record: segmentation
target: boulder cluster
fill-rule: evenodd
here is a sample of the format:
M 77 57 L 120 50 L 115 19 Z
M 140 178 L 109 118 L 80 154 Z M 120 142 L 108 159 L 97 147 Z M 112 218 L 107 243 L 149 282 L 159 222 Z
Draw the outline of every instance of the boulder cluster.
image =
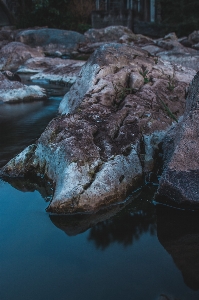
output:
M 199 191 L 197 180 L 198 164 L 197 143 L 198 133 L 197 124 L 199 75 L 195 75 L 199 68 L 199 53 L 197 46 L 197 31 L 187 38 L 179 39 L 172 33 L 157 40 L 134 33 L 129 29 L 121 26 L 112 26 L 104 29 L 91 29 L 84 34 L 62 30 L 43 28 L 10 31 L 1 29 L 0 34 L 0 70 L 0 100 L 5 101 L 17 101 L 31 98 L 30 93 L 37 89 L 37 99 L 42 99 L 46 93 L 35 86 L 26 86 L 18 81 L 10 81 L 2 72 L 6 70 L 20 73 L 30 73 L 32 81 L 43 79 L 53 82 L 72 85 L 68 93 L 64 96 L 59 108 L 59 116 L 51 121 L 35 145 L 31 145 L 5 165 L 1 170 L 2 176 L 17 177 L 33 175 L 45 177 L 52 180 L 54 187 L 53 199 L 46 210 L 56 213 L 92 212 L 112 204 L 124 201 L 129 192 L 136 189 L 144 177 L 150 180 L 151 176 L 157 175 L 157 162 L 163 154 L 164 169 L 156 197 L 158 202 L 192 205 L 197 207 Z M 27 89 L 27 95 L 20 98 L 23 89 Z

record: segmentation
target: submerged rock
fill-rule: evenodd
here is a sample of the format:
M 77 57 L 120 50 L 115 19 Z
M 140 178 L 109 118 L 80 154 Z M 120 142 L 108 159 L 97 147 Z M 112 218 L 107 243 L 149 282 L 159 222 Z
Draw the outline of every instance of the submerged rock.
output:
M 11 81 L 5 76 L 0 71 L 0 101 L 12 103 L 20 102 L 24 101 L 28 101 L 41 100 L 46 99 L 46 93 L 44 89 L 38 86 L 29 86 L 25 85 L 18 81 Z
M 152 57 L 147 52 L 136 47 L 130 47 L 126 45 L 113 43 L 101 47 L 94 53 L 83 67 L 76 82 L 65 96 L 60 105 L 60 111 L 62 115 L 51 121 L 36 144 L 27 148 L 20 154 L 6 165 L 2 170 L 4 176 L 23 176 L 33 172 L 43 174 L 53 180 L 55 187 L 53 199 L 49 206 L 48 211 L 59 213 L 83 211 L 94 211 L 104 206 L 124 200 L 129 191 L 136 188 L 138 181 L 142 179 L 143 174 L 153 170 L 155 153 L 166 132 L 170 126 L 184 112 L 185 88 L 194 76 L 195 72 L 171 64 Z
M 198 72 L 189 88 L 189 93 L 186 102 L 186 109 L 182 120 L 174 127 L 169 131 L 165 138 L 163 146 L 164 153 L 165 167 L 162 177 L 161 176 L 159 187 L 156 196 L 157 201 L 163 203 L 186 207 L 199 208 L 199 185 L 198 181 L 199 171 L 199 155 L 198 151 L 199 147 L 199 141 L 198 137 L 199 131 L 199 112 L 198 108 L 199 98 L 199 74 Z

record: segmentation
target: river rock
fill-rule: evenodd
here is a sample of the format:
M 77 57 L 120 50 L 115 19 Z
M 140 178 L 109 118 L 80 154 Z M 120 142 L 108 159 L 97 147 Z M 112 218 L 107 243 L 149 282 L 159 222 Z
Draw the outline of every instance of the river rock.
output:
M 102 42 L 119 42 L 119 39 L 124 35 L 133 41 L 133 40 L 136 36 L 129 28 L 122 26 L 110 26 L 108 27 L 99 29 L 95 29 L 93 28 L 84 33 L 85 36 L 87 41 L 91 43 Z
M 25 176 L 31 173 L 46 176 L 54 182 L 55 187 L 53 199 L 47 210 L 51 212 L 62 213 L 84 211 L 95 211 L 102 207 L 124 200 L 129 191 L 136 188 L 138 181 L 142 179 L 143 173 L 153 171 L 155 153 L 166 132 L 170 126 L 184 112 L 185 88 L 194 76 L 195 72 L 171 64 L 151 57 L 147 51 L 121 44 L 114 43 L 103 46 L 96 51 L 82 68 L 76 81 L 62 101 L 60 107 L 61 115 L 51 121 L 35 146 L 31 145 L 5 166 L 2 170 L 3 176 Z M 135 83 L 134 78 L 141 81 Z M 144 80 L 139 80 L 140 74 Z
M 199 208 L 199 186 L 198 182 L 199 170 L 199 156 L 198 152 L 199 146 L 198 132 L 199 116 L 199 74 L 198 72 L 189 88 L 189 93 L 186 102 L 186 108 L 182 121 L 170 130 L 165 138 L 163 146 L 164 153 L 165 167 L 162 177 L 161 176 L 159 187 L 156 196 L 157 201 L 160 202 L 177 206 Z
M 35 75 L 30 78 L 32 81 L 37 80 L 44 80 L 49 82 L 58 84 L 71 85 L 75 82 L 80 71 L 82 67 L 85 63 L 85 61 L 84 61 L 65 60 L 62 64 L 58 65 L 55 64 L 39 73 Z
M 85 41 L 85 36 L 77 32 L 65 30 L 45 28 L 40 28 L 42 29 L 32 29 L 21 31 L 18 33 L 16 37 L 16 41 L 18 41 L 28 45 L 32 47 L 40 47 L 42 48 L 46 55 L 53 55 L 57 56 L 64 55 L 68 55 L 75 51 L 77 51 L 78 48 L 80 43 L 84 43 Z M 59 54 L 56 53 L 58 52 Z
M 9 70 L 16 71 L 19 67 L 21 65 L 27 60 L 30 58 L 37 57 L 42 57 L 43 55 L 41 52 L 36 49 L 29 47 L 29 46 L 19 42 L 11 42 L 1 48 L 0 53 L 0 70 Z
M 46 99 L 46 94 L 44 89 L 39 87 L 40 86 L 33 85 L 35 86 L 29 86 L 25 85 L 18 81 L 12 81 L 8 80 L 0 71 L 0 101 L 12 103 L 20 102 L 25 101 L 41 100 Z
M 73 64 L 77 66 L 84 66 L 82 65 L 86 62 L 85 61 L 81 61 L 69 59 L 56 58 L 46 57 L 35 57 L 27 60 L 23 65 L 18 68 L 17 73 L 38 73 L 42 72 L 47 69 L 54 67 L 63 67 L 72 66 Z
M 78 47 L 78 52 L 87 54 L 92 53 L 98 48 L 101 46 L 106 45 L 104 44 L 115 42 L 122 43 L 134 46 L 135 45 L 142 46 L 147 44 L 154 44 L 154 42 L 151 38 L 144 36 L 140 34 L 134 34 L 129 28 L 122 26 L 109 26 L 109 27 L 98 29 L 90 29 L 84 34 L 86 38 L 86 43 L 80 45 L 79 49 Z
M 193 45 L 199 43 L 199 30 L 195 30 L 197 31 L 192 32 L 188 37 L 189 42 Z
M 155 44 L 149 44 L 142 47 L 145 50 L 149 51 L 152 55 L 156 55 L 162 59 L 167 60 L 173 63 L 181 65 L 187 68 L 191 68 L 197 71 L 199 70 L 199 51 L 183 46 L 179 41 L 175 33 L 171 33 L 162 38 L 161 38 L 155 41 Z

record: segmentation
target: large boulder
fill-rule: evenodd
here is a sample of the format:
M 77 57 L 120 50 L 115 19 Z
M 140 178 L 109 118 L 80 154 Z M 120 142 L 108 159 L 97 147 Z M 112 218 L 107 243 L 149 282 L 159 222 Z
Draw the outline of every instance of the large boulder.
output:
M 45 90 L 36 85 L 32 86 L 29 86 L 25 85 L 18 81 L 12 81 L 8 80 L 0 71 L 0 101 L 2 101 L 8 103 L 14 103 L 18 102 L 27 101 L 42 100 L 47 98 Z
M 198 72 L 189 88 L 189 93 L 186 102 L 186 109 L 182 120 L 174 127 L 170 130 L 165 138 L 163 146 L 164 153 L 165 167 L 162 177 L 161 176 L 159 187 L 156 196 L 157 201 L 160 202 L 177 206 L 199 208 L 199 185 L 198 181 L 199 171 L 199 140 L 198 136 L 199 132 L 199 112 L 198 108 L 199 98 L 199 74 Z
M 29 47 L 29 46 L 19 42 L 11 42 L 1 48 L 0 53 L 0 70 L 12 70 L 16 71 L 19 67 L 21 65 L 27 60 L 34 57 L 42 57 L 44 56 L 41 52 L 36 49 Z
M 42 29 L 32 29 L 21 31 L 17 34 L 16 39 L 16 41 L 18 41 L 28 45 L 32 47 L 41 47 L 46 54 L 49 55 L 56 55 L 57 52 L 62 54 L 65 55 L 71 54 L 73 52 L 78 50 L 79 44 L 85 42 L 85 36 L 77 32 L 65 30 L 45 28 L 40 28 Z
M 100 48 L 94 53 L 83 67 L 76 82 L 64 98 L 60 106 L 60 111 L 62 115 L 51 121 L 35 146 L 31 145 L 15 158 L 8 163 L 2 170 L 3 176 L 25 176 L 31 173 L 49 177 L 54 183 L 55 187 L 53 199 L 49 206 L 48 211 L 59 213 L 83 211 L 93 211 L 113 203 L 124 200 L 129 191 L 136 188 L 138 181 L 142 179 L 143 174 L 152 171 L 154 166 L 154 159 L 158 146 L 171 124 L 177 120 L 184 110 L 185 94 L 185 88 L 194 76 L 195 72 L 173 65 L 168 62 L 158 61 L 144 50 L 113 43 Z

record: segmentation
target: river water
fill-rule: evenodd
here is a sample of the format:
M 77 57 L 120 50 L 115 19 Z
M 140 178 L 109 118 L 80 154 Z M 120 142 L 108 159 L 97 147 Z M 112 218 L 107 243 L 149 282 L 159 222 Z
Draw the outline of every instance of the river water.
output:
M 194 212 L 186 212 L 153 204 L 153 196 L 157 186 L 145 185 L 134 193 L 122 204 L 117 205 L 93 215 L 59 216 L 46 214 L 45 209 L 48 205 L 44 190 L 36 191 L 33 183 L 21 180 L 6 182 L 0 179 L 0 300 L 77 300 L 81 299 L 94 300 L 139 300 L 172 299 L 191 300 L 199 299 L 199 215 Z M 0 166 L 4 165 L 12 157 L 37 139 L 48 123 L 57 113 L 58 106 L 62 96 L 67 91 L 54 86 L 47 86 L 49 99 L 44 101 L 11 105 L 7 104 L 0 104 L 0 128 L 1 132 L 0 155 Z

